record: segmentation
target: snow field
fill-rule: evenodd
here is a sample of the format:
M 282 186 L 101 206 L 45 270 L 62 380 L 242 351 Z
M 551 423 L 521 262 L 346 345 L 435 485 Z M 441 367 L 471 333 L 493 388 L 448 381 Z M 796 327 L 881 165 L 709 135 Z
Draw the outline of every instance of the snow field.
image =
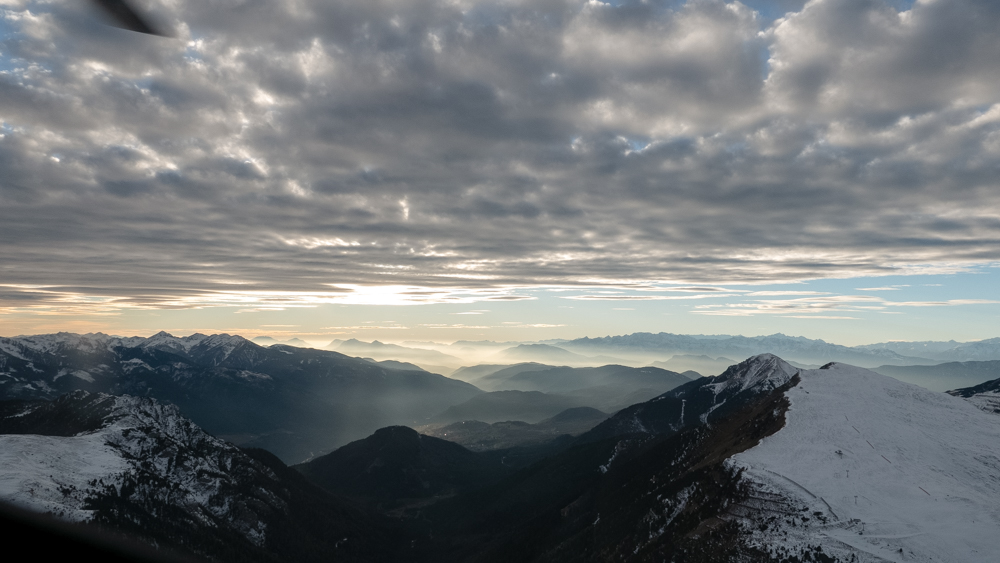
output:
M 828 523 L 821 525 L 815 518 L 772 534 L 772 541 L 782 543 L 785 531 L 791 544 L 808 540 L 828 547 L 827 553 L 848 549 L 870 560 L 965 562 L 995 561 L 1000 547 L 1000 417 L 983 412 L 965 400 L 914 386 L 853 366 L 835 364 L 826 370 L 802 370 L 800 384 L 786 393 L 791 403 L 784 428 L 754 448 L 733 457 L 730 463 L 747 468 L 745 475 L 762 490 L 775 489 L 802 506 L 828 505 Z M 811 507 L 804 514 L 816 512 Z
M 89 483 L 94 480 L 103 480 L 105 484 L 115 483 L 130 466 L 114 448 L 106 444 L 103 433 L 69 437 L 60 437 L 29 435 L 0 435 L 0 499 L 27 509 L 56 515 L 72 521 L 90 520 L 91 512 L 83 508 L 85 500 L 93 488 Z

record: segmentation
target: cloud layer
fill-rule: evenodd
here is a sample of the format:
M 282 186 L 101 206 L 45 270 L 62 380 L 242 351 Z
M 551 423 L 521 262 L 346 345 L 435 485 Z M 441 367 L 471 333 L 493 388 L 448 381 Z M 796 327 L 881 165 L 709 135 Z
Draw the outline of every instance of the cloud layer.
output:
M 881 0 L 816 0 L 772 22 L 738 1 L 702 0 L 606 3 L 559 0 L 480 2 L 461 0 L 369 1 L 291 0 L 282 2 L 150 0 L 149 8 L 178 38 L 153 38 L 102 26 L 84 3 L 1 0 L 0 121 L 0 307 L 22 310 L 51 305 L 97 311 L 119 307 L 278 306 L 314 302 L 363 302 L 371 286 L 393 286 L 412 301 L 518 299 L 513 287 L 631 284 L 641 282 L 734 283 L 952 270 L 1000 260 L 1000 5 L 990 0 L 919 1 L 906 11 Z

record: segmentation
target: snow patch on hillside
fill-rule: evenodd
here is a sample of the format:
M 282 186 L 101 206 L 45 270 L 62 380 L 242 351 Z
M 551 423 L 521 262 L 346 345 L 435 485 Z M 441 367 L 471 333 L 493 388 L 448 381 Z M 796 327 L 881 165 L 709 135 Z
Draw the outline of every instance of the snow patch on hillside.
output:
M 135 358 L 121 362 L 121 367 L 124 372 L 128 374 L 137 369 L 142 369 L 150 371 L 153 371 L 153 368 L 143 360 L 136 358 Z
M 81 370 L 72 370 L 63 368 L 53 377 L 53 381 L 55 381 L 62 377 L 68 375 L 92 383 L 94 382 L 94 379 L 89 372 Z
M 791 403 L 784 428 L 753 448 L 730 459 L 729 463 L 745 469 L 744 476 L 755 486 L 759 499 L 771 495 L 785 500 L 786 508 L 773 510 L 769 529 L 753 534 L 765 546 L 797 549 L 807 544 L 823 546 L 826 553 L 852 553 L 868 560 L 964 562 L 992 561 L 1000 547 L 1000 418 L 983 412 L 962 399 L 931 391 L 852 366 L 837 364 L 823 370 L 802 370 L 800 384 L 786 392 Z
M 0 338 L 0 352 L 4 353 L 22 360 L 28 360 L 22 354 L 22 348 L 15 339 L 5 338 Z

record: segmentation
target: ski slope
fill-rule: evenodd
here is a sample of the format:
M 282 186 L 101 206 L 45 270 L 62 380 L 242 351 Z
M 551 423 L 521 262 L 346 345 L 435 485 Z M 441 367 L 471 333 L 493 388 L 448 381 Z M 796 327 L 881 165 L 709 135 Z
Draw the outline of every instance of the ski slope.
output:
M 746 470 L 744 474 L 755 485 L 757 502 L 766 504 L 770 494 L 789 500 L 782 508 L 771 511 L 776 526 L 754 533 L 755 543 L 770 550 L 820 544 L 826 554 L 858 557 L 860 561 L 989 562 L 1000 561 L 1000 417 L 981 411 L 966 400 L 930 391 L 854 366 L 834 364 L 827 369 L 801 371 L 801 383 L 787 392 L 790 403 L 785 427 L 756 446 L 730 459 L 731 463 Z

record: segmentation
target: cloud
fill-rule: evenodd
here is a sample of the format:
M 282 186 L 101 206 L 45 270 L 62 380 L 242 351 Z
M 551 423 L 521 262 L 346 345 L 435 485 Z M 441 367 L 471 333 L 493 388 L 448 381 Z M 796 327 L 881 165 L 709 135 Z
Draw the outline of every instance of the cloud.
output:
M 897 291 L 900 289 L 897 287 L 876 287 L 872 288 L 856 288 L 857 291 Z
M 327 303 L 465 303 L 533 298 L 506 288 L 647 284 L 655 291 L 690 291 L 699 299 L 733 292 L 715 284 L 782 282 L 819 278 L 962 271 L 1000 261 L 1000 193 L 996 188 L 996 163 L 1000 157 L 1000 7 L 987 0 L 918 2 L 902 13 L 890 1 L 815 0 L 775 21 L 764 20 L 741 3 L 707 0 L 602 3 L 567 0 L 516 2 L 439 1 L 153 2 L 155 15 L 175 30 L 178 39 L 151 38 L 101 26 L 83 3 L 27 1 L 6 4 L 0 48 L 0 231 L 0 309 L 20 314 L 115 313 L 125 308 L 285 308 Z
M 678 300 L 690 300 L 710 298 L 717 298 L 737 296 L 739 294 L 707 294 L 687 295 L 673 296 L 651 295 L 616 295 L 586 294 L 588 295 L 565 296 L 560 298 L 565 299 L 589 301 L 645 301 Z
M 513 322 L 502 322 L 503 328 L 556 328 L 568 326 L 564 324 L 529 323 Z M 481 328 L 494 328 L 492 327 L 478 327 Z
M 420 324 L 419 327 L 427 329 L 488 329 L 493 327 L 487 326 L 481 326 L 458 324 L 428 323 L 430 324 Z
M 807 291 L 783 290 L 775 290 L 771 291 L 757 291 L 743 294 L 742 297 L 767 296 L 812 296 L 831 295 L 827 292 Z
M 687 292 L 725 292 L 742 291 L 740 290 L 735 290 L 717 287 L 707 287 L 703 286 L 687 287 L 656 286 L 654 287 L 639 288 L 640 290 L 647 291 L 664 291 Z
M 322 327 L 322 330 L 329 331 L 343 331 L 366 330 L 374 329 L 385 330 L 409 330 L 409 327 L 397 325 L 358 325 L 354 326 L 336 326 Z
M 783 318 L 810 319 L 839 320 L 860 320 L 856 317 L 840 316 L 814 315 L 787 315 Z
M 887 305 L 901 307 L 925 307 L 948 306 L 974 305 L 981 304 L 995 304 L 1000 303 L 1000 301 L 983 299 L 954 299 L 942 301 L 923 301 L 901 302 L 887 302 Z

